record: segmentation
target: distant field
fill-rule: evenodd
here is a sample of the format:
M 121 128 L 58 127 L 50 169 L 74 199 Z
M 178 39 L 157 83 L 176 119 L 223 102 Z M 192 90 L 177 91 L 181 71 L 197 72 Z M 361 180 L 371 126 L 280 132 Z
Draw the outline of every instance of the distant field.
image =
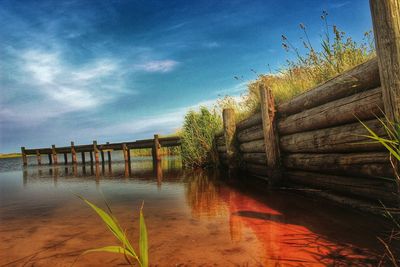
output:
M 21 154 L 19 153 L 12 153 L 4 154 L 0 153 L 0 159 L 3 158 L 14 158 L 21 157 Z

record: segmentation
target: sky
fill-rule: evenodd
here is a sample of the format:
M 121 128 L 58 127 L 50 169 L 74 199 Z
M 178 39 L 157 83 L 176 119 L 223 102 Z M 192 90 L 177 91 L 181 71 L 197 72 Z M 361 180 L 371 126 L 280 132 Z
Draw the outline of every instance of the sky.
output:
M 368 0 L 268 0 L 192 1 L 110 0 L 28 1 L 0 0 L 0 153 L 19 151 L 21 146 L 32 148 L 69 145 L 71 140 L 78 144 L 86 144 L 96 140 L 100 143 L 109 142 L 130 141 L 152 137 L 154 133 L 165 134 L 173 133 L 181 126 L 185 113 L 202 105 L 212 105 L 217 98 L 226 95 L 237 97 L 244 93 L 248 82 L 257 78 L 257 74 L 284 68 L 285 60 L 292 57 L 281 47 L 281 35 L 285 34 L 294 45 L 300 48 L 302 32 L 298 24 L 303 23 L 313 44 L 317 45 L 325 31 L 320 16 L 325 9 L 329 13 L 328 20 L 329 25 L 336 25 L 356 40 L 361 40 L 365 31 L 372 29 Z

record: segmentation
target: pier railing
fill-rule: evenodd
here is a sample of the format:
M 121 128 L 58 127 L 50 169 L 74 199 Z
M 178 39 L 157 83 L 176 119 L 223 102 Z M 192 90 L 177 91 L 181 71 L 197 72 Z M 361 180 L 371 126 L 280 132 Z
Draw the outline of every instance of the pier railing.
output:
M 21 147 L 22 160 L 24 165 L 27 165 L 27 155 L 36 155 L 38 164 L 41 164 L 42 155 L 48 155 L 49 164 L 58 164 L 58 154 L 64 154 L 64 163 L 68 164 L 68 154 L 71 154 L 71 162 L 74 164 L 78 162 L 76 154 L 81 153 L 81 159 L 82 163 L 85 163 L 85 153 L 89 153 L 91 163 L 99 163 L 101 159 L 102 164 L 105 160 L 105 153 L 107 153 L 107 158 L 108 162 L 111 162 L 111 151 L 122 151 L 125 162 L 130 162 L 130 149 L 138 149 L 151 148 L 153 160 L 161 160 L 161 153 L 160 151 L 162 147 L 172 147 L 181 145 L 181 140 L 179 136 L 165 137 L 160 138 L 158 135 L 154 135 L 154 139 L 149 139 L 126 142 L 98 144 L 95 140 L 92 144 L 76 145 L 72 141 L 70 146 L 58 147 L 54 146 L 47 148 L 29 148 Z

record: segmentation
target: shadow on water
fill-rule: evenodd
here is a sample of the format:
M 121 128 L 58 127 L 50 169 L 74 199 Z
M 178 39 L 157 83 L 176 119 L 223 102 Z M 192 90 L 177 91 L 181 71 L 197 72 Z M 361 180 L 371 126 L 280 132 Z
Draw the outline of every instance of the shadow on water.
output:
M 266 185 L 254 184 L 249 177 L 241 176 L 236 179 L 229 179 L 227 175 L 216 171 L 184 170 L 180 160 L 170 156 L 156 165 L 148 158 L 135 158 L 130 165 L 122 161 L 93 165 L 56 165 L 29 166 L 22 169 L 22 191 L 14 190 L 5 183 L 5 188 L 9 188 L 9 194 L 2 199 L 0 218 L 9 225 L 18 225 L 21 220 L 40 220 L 40 224 L 27 228 L 4 226 L 0 231 L 12 235 L 11 231 L 23 231 L 22 237 L 28 242 L 38 243 L 45 236 L 52 245 L 62 239 L 57 233 L 48 234 L 41 224 L 69 230 L 72 236 L 77 223 L 82 226 L 93 221 L 87 219 L 87 210 L 79 208 L 81 203 L 71 199 L 71 193 L 61 194 L 59 190 L 67 185 L 70 190 L 83 190 L 83 194 L 92 196 L 102 188 L 124 221 L 131 216 L 123 210 L 128 206 L 138 206 L 143 199 L 146 203 L 145 209 L 152 243 L 150 250 L 152 262 L 161 266 L 182 263 L 191 266 L 213 262 L 218 265 L 281 266 L 375 266 L 379 257 L 379 245 L 375 237 L 381 234 L 385 223 L 377 218 L 332 205 L 325 201 L 312 199 L 283 191 L 253 190 Z M 53 264 L 58 261 L 73 262 L 77 249 L 68 245 L 77 241 L 67 239 L 64 249 L 51 254 L 44 244 L 31 252 L 32 257 L 27 261 L 26 255 L 16 251 L 4 258 L 0 265 L 20 258 L 22 263 L 41 261 Z M 81 249 L 95 246 L 106 237 L 99 236 L 104 227 L 94 219 L 95 226 L 85 231 L 79 242 L 86 245 L 77 246 Z M 98 265 L 91 257 L 85 266 Z M 1 238 L 3 242 L 12 238 L 3 234 Z M 135 232 L 134 227 L 130 222 L 129 231 Z M 97 188 L 93 193 L 89 188 Z M 15 245 L 9 242 L 7 246 Z M 64 212 L 61 216 L 60 209 Z

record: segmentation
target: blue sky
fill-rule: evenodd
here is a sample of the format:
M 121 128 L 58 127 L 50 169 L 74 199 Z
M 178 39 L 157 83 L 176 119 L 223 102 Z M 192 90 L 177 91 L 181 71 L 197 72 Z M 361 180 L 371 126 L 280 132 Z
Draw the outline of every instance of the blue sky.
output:
M 301 48 L 299 23 L 305 23 L 312 42 L 317 44 L 324 29 L 320 16 L 323 10 L 328 10 L 330 24 L 336 24 L 356 40 L 360 40 L 364 32 L 372 29 L 368 0 L 341 0 L 277 1 L 273 0 L 253 1 L 148 1 L 141 0 L 99 1 L 70 0 L 66 1 L 28 1 L 0 0 L 0 152 L 19 151 L 20 146 L 32 147 L 63 146 L 74 140 L 76 144 L 89 143 L 96 139 L 98 142 L 132 140 L 151 137 L 155 133 L 165 134 L 173 132 L 180 127 L 186 111 L 202 105 L 209 105 L 222 95 L 238 96 L 245 90 L 247 82 L 257 77 L 250 69 L 263 73 L 268 71 L 268 64 L 274 70 L 283 66 L 289 55 L 281 47 L 281 35 L 285 34 L 296 45 Z M 236 80 L 233 76 L 243 76 L 243 80 Z

